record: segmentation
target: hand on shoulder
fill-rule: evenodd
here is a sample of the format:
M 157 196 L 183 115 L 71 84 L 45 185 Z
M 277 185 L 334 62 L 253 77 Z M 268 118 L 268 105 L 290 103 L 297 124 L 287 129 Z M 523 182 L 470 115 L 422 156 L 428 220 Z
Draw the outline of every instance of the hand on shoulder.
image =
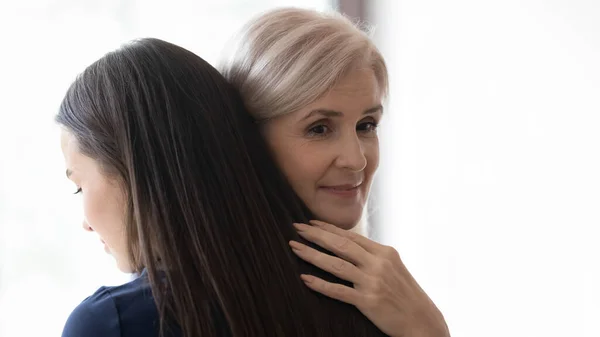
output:
M 306 275 L 301 276 L 307 286 L 313 290 L 332 298 L 354 305 L 382 331 L 391 336 L 438 337 L 450 337 L 444 317 L 433 302 L 412 276 L 403 263 L 398 252 L 394 248 L 382 245 L 358 234 L 338 228 L 333 225 L 318 221 L 311 221 L 312 226 L 301 224 L 295 224 L 300 236 L 332 252 L 337 256 L 328 255 L 295 241 L 290 242 L 293 251 L 302 259 L 342 279 L 352 282 L 354 286 L 350 287 L 341 284 L 331 283 L 314 276 Z

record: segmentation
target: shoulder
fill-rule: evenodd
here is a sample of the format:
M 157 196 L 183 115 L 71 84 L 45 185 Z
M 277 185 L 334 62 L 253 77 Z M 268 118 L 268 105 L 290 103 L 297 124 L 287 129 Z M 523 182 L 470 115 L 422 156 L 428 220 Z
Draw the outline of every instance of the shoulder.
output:
M 77 337 L 81 336 L 90 337 L 105 337 L 158 336 L 159 326 L 159 318 L 155 303 L 146 277 L 143 275 L 133 281 L 117 287 L 102 287 L 91 296 L 84 300 L 71 314 L 66 323 L 62 337 Z
M 63 330 L 62 337 L 78 337 L 82 336 L 97 337 L 103 336 L 110 337 L 120 337 L 119 316 L 113 299 L 107 287 L 102 287 L 91 296 L 87 298 L 75 308 L 69 317 Z

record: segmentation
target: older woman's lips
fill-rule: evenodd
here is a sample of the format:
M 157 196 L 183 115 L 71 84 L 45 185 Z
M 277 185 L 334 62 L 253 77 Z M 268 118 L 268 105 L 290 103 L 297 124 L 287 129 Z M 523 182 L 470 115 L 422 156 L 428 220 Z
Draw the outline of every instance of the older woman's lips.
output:
M 360 191 L 359 188 L 362 184 L 344 184 L 346 185 L 324 186 L 320 187 L 320 189 L 330 194 L 341 197 L 354 197 L 358 195 Z

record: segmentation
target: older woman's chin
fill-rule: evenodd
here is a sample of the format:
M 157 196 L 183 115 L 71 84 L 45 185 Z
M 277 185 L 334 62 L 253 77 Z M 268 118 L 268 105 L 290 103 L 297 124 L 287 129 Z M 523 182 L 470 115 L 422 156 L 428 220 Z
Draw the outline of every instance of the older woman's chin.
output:
M 337 227 L 346 230 L 351 230 L 354 232 L 364 235 L 364 231 L 366 226 L 366 219 L 364 219 L 363 212 L 350 212 L 334 214 L 329 213 L 315 214 L 318 220 L 326 222 L 336 226 Z

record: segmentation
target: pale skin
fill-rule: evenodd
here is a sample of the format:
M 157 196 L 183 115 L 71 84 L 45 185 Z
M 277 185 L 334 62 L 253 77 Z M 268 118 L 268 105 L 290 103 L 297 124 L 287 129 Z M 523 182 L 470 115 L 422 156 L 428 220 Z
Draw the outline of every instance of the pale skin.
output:
M 352 229 L 361 217 L 375 173 L 379 164 L 379 146 L 377 134 L 377 126 L 383 115 L 381 94 L 375 77 L 370 69 L 359 69 L 345 77 L 325 96 L 297 111 L 269 120 L 263 127 L 263 134 L 274 155 L 276 161 L 295 191 L 317 218 L 345 229 Z
M 337 257 L 327 255 L 296 241 L 290 241 L 291 249 L 302 259 L 345 280 L 352 282 L 354 287 L 331 283 L 310 275 L 301 275 L 302 279 L 309 288 L 332 298 L 354 305 L 367 317 L 386 334 L 396 337 L 436 337 L 449 336 L 449 332 L 443 316 L 425 292 L 421 288 L 403 264 L 398 253 L 394 248 L 379 244 L 363 236 L 320 221 L 311 221 L 311 226 L 304 224 L 294 224 L 299 234 L 304 238 L 334 253 Z
M 68 131 L 63 130 L 61 134 L 61 148 L 64 156 L 67 176 L 76 186 L 76 194 L 82 195 L 84 219 L 81 226 L 88 232 L 95 232 L 104 246 L 105 251 L 114 257 L 118 268 L 125 273 L 133 271 L 129 262 L 125 230 L 125 193 L 122 185 L 119 181 L 108 176 L 102 169 L 96 160 L 86 156 L 80 152 L 77 141 Z
M 359 221 L 366 204 L 372 181 L 379 164 L 379 146 L 376 128 L 382 117 L 382 95 L 373 71 L 368 68 L 357 68 L 339 81 L 331 91 L 305 108 L 273 119 L 263 127 L 263 133 L 274 154 L 276 160 L 294 189 L 318 219 L 326 221 L 313 221 L 310 225 L 294 224 L 302 237 L 334 253 L 337 257 L 326 255 L 296 241 L 289 241 L 294 253 L 304 260 L 343 279 L 353 283 L 353 287 L 331 283 L 310 275 L 301 275 L 302 279 L 309 288 L 332 298 L 354 305 L 383 332 L 393 337 L 446 337 L 450 335 L 442 314 L 405 267 L 398 253 L 394 248 L 381 245 L 365 237 L 350 231 Z

